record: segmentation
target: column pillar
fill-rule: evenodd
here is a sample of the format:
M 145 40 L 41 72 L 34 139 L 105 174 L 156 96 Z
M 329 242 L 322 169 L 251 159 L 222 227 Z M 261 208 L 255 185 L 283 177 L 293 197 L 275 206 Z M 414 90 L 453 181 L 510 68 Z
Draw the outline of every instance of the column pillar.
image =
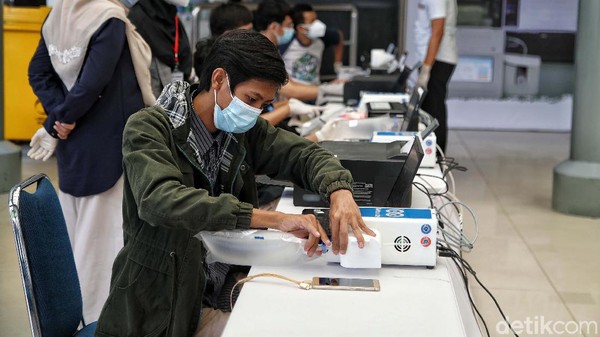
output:
M 563 213 L 593 217 L 600 217 L 600 95 L 597 90 L 600 86 L 600 65 L 597 61 L 600 57 L 600 40 L 597 35 L 600 30 L 600 0 L 579 0 L 578 26 L 575 55 L 575 87 L 573 101 L 573 109 L 570 158 L 557 165 L 554 169 L 552 204 L 553 209 Z

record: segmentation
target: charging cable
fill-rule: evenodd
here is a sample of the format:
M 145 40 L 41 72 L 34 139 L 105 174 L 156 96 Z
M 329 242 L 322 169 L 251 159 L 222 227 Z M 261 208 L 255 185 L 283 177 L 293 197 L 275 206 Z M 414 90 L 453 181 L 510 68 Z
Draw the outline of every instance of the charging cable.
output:
M 233 287 L 230 294 L 230 306 L 233 311 L 233 295 L 234 291 L 237 286 L 250 281 L 256 278 L 261 277 L 272 277 L 277 278 L 291 282 L 295 284 L 300 288 L 306 290 L 310 290 L 312 287 L 312 283 L 309 281 L 300 281 L 281 275 L 273 273 L 259 273 L 261 274 L 251 275 L 239 280 Z

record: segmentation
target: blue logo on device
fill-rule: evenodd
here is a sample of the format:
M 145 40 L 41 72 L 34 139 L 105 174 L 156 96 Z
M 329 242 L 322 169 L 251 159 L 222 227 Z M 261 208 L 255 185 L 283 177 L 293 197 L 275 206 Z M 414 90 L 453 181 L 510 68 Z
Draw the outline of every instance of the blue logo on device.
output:
M 431 231 L 431 226 L 429 224 L 425 224 L 421 226 L 421 230 L 423 234 L 429 234 Z
M 394 208 L 364 207 L 360 207 L 361 216 L 366 217 L 396 218 L 423 219 L 431 219 L 432 215 L 430 209 L 403 208 Z

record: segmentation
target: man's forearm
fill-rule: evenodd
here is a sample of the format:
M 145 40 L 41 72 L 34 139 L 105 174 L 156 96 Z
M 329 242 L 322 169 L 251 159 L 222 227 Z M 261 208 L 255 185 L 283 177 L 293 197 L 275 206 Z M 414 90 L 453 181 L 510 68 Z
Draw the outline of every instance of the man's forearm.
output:
M 432 66 L 435 61 L 443 36 L 444 30 L 445 18 L 441 18 L 439 19 L 435 19 L 431 21 L 431 25 L 432 29 L 431 35 L 428 46 L 427 53 L 423 62 L 423 64 L 427 65 Z

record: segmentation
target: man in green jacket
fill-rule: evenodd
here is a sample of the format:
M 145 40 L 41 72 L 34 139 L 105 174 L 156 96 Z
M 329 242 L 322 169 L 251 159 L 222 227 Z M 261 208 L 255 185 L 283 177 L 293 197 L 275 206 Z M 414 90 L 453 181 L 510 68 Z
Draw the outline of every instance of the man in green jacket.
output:
M 202 230 L 211 231 L 256 228 L 273 228 L 307 238 L 305 249 L 310 257 L 315 253 L 320 240 L 331 246 L 335 254 L 346 252 L 349 229 L 359 238 L 359 246 L 364 245 L 363 233 L 375 235 L 364 223 L 351 193 L 352 177 L 331 154 L 318 145 L 286 131 L 275 128 L 258 116 L 261 109 L 273 100 L 277 91 L 288 80 L 284 65 L 275 46 L 261 34 L 252 31 L 236 30 L 225 34 L 216 41 L 204 64 L 199 85 L 190 87 L 186 82 L 174 82 L 165 88 L 154 107 L 143 109 L 129 118 L 123 135 L 124 179 L 124 246 L 114 262 L 110 296 L 103 307 L 95 336 L 192 336 L 198 327 L 210 271 L 204 265 L 205 249 L 195 235 Z M 314 216 L 291 214 L 257 209 L 256 174 L 266 174 L 276 179 L 289 180 L 317 192 L 331 204 L 331 242 Z

